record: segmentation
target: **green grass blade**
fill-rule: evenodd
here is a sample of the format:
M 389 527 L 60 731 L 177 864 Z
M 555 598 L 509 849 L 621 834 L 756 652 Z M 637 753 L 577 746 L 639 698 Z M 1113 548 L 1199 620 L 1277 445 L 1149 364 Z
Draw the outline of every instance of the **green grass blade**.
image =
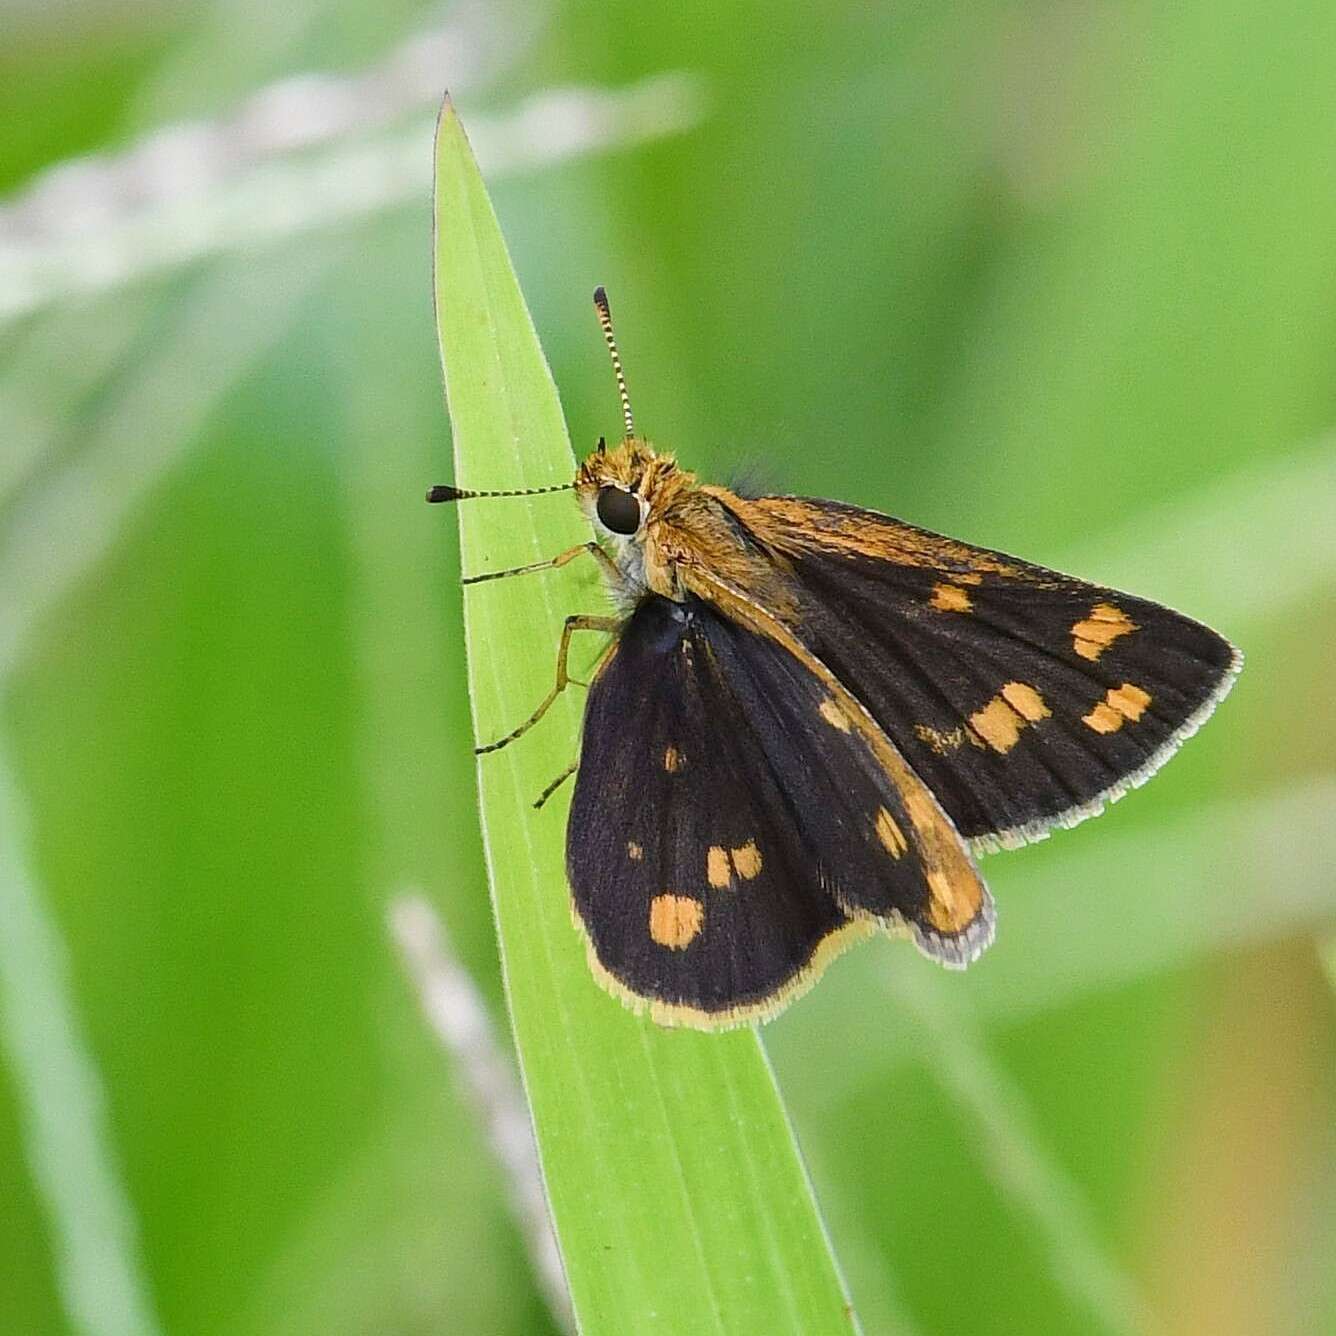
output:
M 665 1031 L 631 1015 L 593 983 L 570 912 L 563 860 L 565 794 L 535 813 L 531 801 L 576 755 L 580 702 L 572 691 L 521 741 L 480 761 L 480 802 L 492 892 L 513 1027 L 575 1310 L 584 1332 L 826 1332 L 851 1330 L 853 1319 L 785 1112 L 757 1035 L 749 1029 L 718 1035 Z M 558 398 L 463 130 L 448 104 L 438 131 L 436 171 L 436 303 L 459 486 L 519 488 L 565 481 L 575 470 Z M 561 619 L 569 612 L 607 610 L 590 561 L 566 569 L 477 586 L 466 591 L 465 616 L 475 728 L 483 741 L 501 735 L 527 716 L 552 683 Z M 569 494 L 465 503 L 458 505 L 463 569 L 468 573 L 513 566 L 554 554 L 589 536 Z

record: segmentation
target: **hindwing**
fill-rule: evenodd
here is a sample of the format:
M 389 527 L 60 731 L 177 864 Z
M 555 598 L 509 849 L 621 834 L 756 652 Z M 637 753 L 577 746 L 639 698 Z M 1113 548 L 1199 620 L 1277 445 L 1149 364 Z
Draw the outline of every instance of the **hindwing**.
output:
M 567 861 L 574 905 L 599 980 L 624 999 L 650 1006 L 656 1019 L 713 1028 L 767 1017 L 812 982 L 841 946 L 878 926 L 912 935 L 924 952 L 950 965 L 968 964 L 992 939 L 992 902 L 958 838 L 923 786 L 897 760 L 870 720 L 798 654 L 694 596 L 680 603 L 652 595 L 639 604 L 591 686 L 568 832 Z

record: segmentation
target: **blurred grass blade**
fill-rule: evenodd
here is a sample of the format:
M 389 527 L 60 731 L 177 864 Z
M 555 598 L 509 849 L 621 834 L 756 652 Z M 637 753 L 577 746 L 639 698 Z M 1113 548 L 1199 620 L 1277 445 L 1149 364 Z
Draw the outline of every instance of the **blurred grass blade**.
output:
M 4 750 L 0 749 L 0 994 L 0 1050 L 17 1088 L 30 1171 L 47 1213 L 59 1287 L 71 1328 L 89 1336 L 151 1336 L 159 1330 L 141 1254 L 138 1224 L 117 1163 L 103 1083 L 81 1026 L 60 930 L 24 854 L 32 836 L 30 821 Z
M 990 1052 L 953 983 L 938 972 L 916 969 L 885 972 L 893 997 L 930 1047 L 933 1073 L 970 1121 L 978 1153 L 991 1177 L 1026 1217 L 1030 1238 L 1047 1252 L 1050 1275 L 1067 1293 L 1073 1305 L 1087 1313 L 1087 1331 L 1134 1334 L 1150 1329 L 1150 1319 L 1133 1285 L 1102 1244 L 1078 1188 L 1055 1157 L 1048 1153 L 1024 1094 Z
M 181 298 L 153 354 L 133 361 L 89 415 L 76 421 L 80 452 L 68 464 L 36 479 L 0 537 L 0 680 L 9 676 L 35 646 L 45 619 L 125 534 L 130 521 L 185 456 L 200 443 L 202 429 L 219 402 L 288 331 L 302 302 L 343 253 L 341 242 L 310 244 L 301 255 L 236 259 L 208 270 Z M 79 356 L 96 356 L 85 347 Z
M 536 813 L 531 801 L 576 755 L 579 700 L 566 698 L 521 742 L 483 760 L 479 770 L 482 823 L 511 1016 L 552 1210 L 578 1320 L 584 1332 L 847 1332 L 854 1323 L 793 1136 L 757 1035 L 748 1029 L 717 1036 L 660 1030 L 624 1010 L 593 983 L 570 913 L 563 869 L 564 794 Z M 438 131 L 436 171 L 436 302 L 459 485 L 472 488 L 540 486 L 570 479 L 574 467 L 557 396 L 458 117 L 447 104 Z M 604 609 L 588 562 L 564 570 L 486 584 L 466 592 L 465 616 L 475 728 L 483 740 L 502 734 L 529 713 L 551 684 L 562 616 Z M 538 560 L 588 537 L 570 498 L 564 494 L 530 499 L 465 502 L 458 507 L 463 569 L 471 573 Z M 591 356 L 599 350 L 591 315 Z
M 1100 839 L 1053 846 L 1025 859 L 1025 894 L 1010 897 L 1009 934 L 1021 947 L 997 951 L 995 968 L 969 976 L 961 990 L 991 1021 L 1007 1021 L 1160 971 L 1179 969 L 1207 955 L 1257 947 L 1284 937 L 1315 933 L 1336 920 L 1336 892 L 1331 875 L 1336 843 L 1331 816 L 1336 809 L 1336 780 L 1322 777 L 1254 798 L 1205 805 L 1169 823 L 1109 832 Z
M 1160 973 L 1187 969 L 1211 958 L 1306 935 L 1318 943 L 1336 921 L 1336 895 L 1329 869 L 1336 863 L 1336 780 L 1322 777 L 1269 794 L 1203 805 L 1169 821 L 1102 831 L 1097 839 L 1074 835 L 991 861 L 988 870 L 1007 907 L 1007 932 L 990 951 L 988 967 L 950 980 L 950 991 L 983 1026 L 1009 1025 Z M 801 1054 L 805 1075 L 799 1119 L 821 1120 L 878 1072 L 886 1076 L 905 1059 L 938 1061 L 938 1047 L 922 1021 L 907 1011 L 883 952 L 863 951 L 788 1020 L 773 1048 L 781 1072 Z M 813 1049 L 836 1023 L 842 1025 L 839 1051 L 814 1069 Z
M 1332 498 L 1336 496 L 1336 438 L 1328 434 L 1313 442 L 1296 443 L 1285 454 L 1206 481 L 1190 493 L 1159 502 L 1113 530 L 1057 559 L 1056 566 L 1153 598 L 1161 598 L 1235 636 L 1242 636 L 1248 621 L 1263 625 L 1287 613 L 1290 602 L 1306 604 L 1336 582 L 1336 524 L 1332 524 Z

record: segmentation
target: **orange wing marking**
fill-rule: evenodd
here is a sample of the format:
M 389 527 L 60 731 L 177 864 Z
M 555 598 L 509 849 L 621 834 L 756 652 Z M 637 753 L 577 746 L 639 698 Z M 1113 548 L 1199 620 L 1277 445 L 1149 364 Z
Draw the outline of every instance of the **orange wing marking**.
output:
M 1123 610 L 1109 603 L 1099 603 L 1094 606 L 1088 618 L 1076 622 L 1071 628 L 1074 652 L 1094 663 L 1118 639 L 1135 631 L 1138 627 Z
M 704 907 L 698 900 L 668 893 L 654 897 L 650 906 L 649 929 L 652 939 L 660 945 L 673 950 L 685 949 L 700 932 L 704 917 Z
M 1118 731 L 1126 722 L 1137 723 L 1153 698 L 1135 684 L 1124 683 L 1118 687 L 1108 691 L 1104 700 L 1096 704 L 1090 713 L 1082 718 L 1083 723 L 1097 733 L 1106 734 Z
M 1051 712 L 1036 689 L 1026 683 L 1010 682 L 980 710 L 969 716 L 969 726 L 994 750 L 1004 755 L 1015 746 L 1023 729 L 1028 725 L 1050 716 Z

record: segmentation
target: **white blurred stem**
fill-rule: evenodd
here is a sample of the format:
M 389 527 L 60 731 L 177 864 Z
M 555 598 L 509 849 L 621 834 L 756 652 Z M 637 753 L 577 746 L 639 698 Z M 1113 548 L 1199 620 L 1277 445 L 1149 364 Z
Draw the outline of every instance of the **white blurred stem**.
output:
M 416 203 L 425 208 L 430 196 L 435 115 L 431 114 L 369 134 L 357 123 L 336 136 L 312 137 L 319 147 L 261 156 L 243 170 L 197 181 L 191 170 L 214 157 L 208 149 L 216 132 L 209 127 L 179 127 L 125 158 L 68 164 L 35 187 L 29 196 L 0 209 L 0 325 L 45 308 L 125 286 L 148 275 L 180 267 L 207 256 L 237 252 Z M 538 169 L 680 133 L 701 119 L 704 99 L 698 82 L 686 74 L 669 72 L 622 89 L 558 88 L 537 93 L 503 116 L 470 115 L 470 138 L 488 176 Z M 126 210 L 119 201 L 144 197 L 143 178 L 151 183 L 149 204 Z
M 466 969 L 453 956 L 442 924 L 431 906 L 418 895 L 402 895 L 391 904 L 389 917 L 392 933 L 417 992 L 424 1015 L 455 1068 L 462 1075 L 483 1124 L 485 1135 L 503 1171 L 510 1200 L 543 1293 L 554 1316 L 567 1331 L 575 1329 L 574 1317 L 559 1250 L 550 1219 L 533 1130 L 520 1084 L 497 1040 L 486 1006 Z
M 1332 933 L 1319 943 L 1319 957 L 1323 965 L 1328 980 L 1332 987 L 1336 990 L 1336 933 Z
M 142 1264 L 136 1218 L 117 1165 L 101 1077 L 81 1027 L 63 939 L 28 859 L 31 823 L 17 785 L 0 752 L 0 1044 L 17 1090 L 23 1148 L 39 1201 L 47 1217 L 54 1247 L 56 1280 L 70 1329 L 88 1336 L 150 1336 L 159 1330 Z

